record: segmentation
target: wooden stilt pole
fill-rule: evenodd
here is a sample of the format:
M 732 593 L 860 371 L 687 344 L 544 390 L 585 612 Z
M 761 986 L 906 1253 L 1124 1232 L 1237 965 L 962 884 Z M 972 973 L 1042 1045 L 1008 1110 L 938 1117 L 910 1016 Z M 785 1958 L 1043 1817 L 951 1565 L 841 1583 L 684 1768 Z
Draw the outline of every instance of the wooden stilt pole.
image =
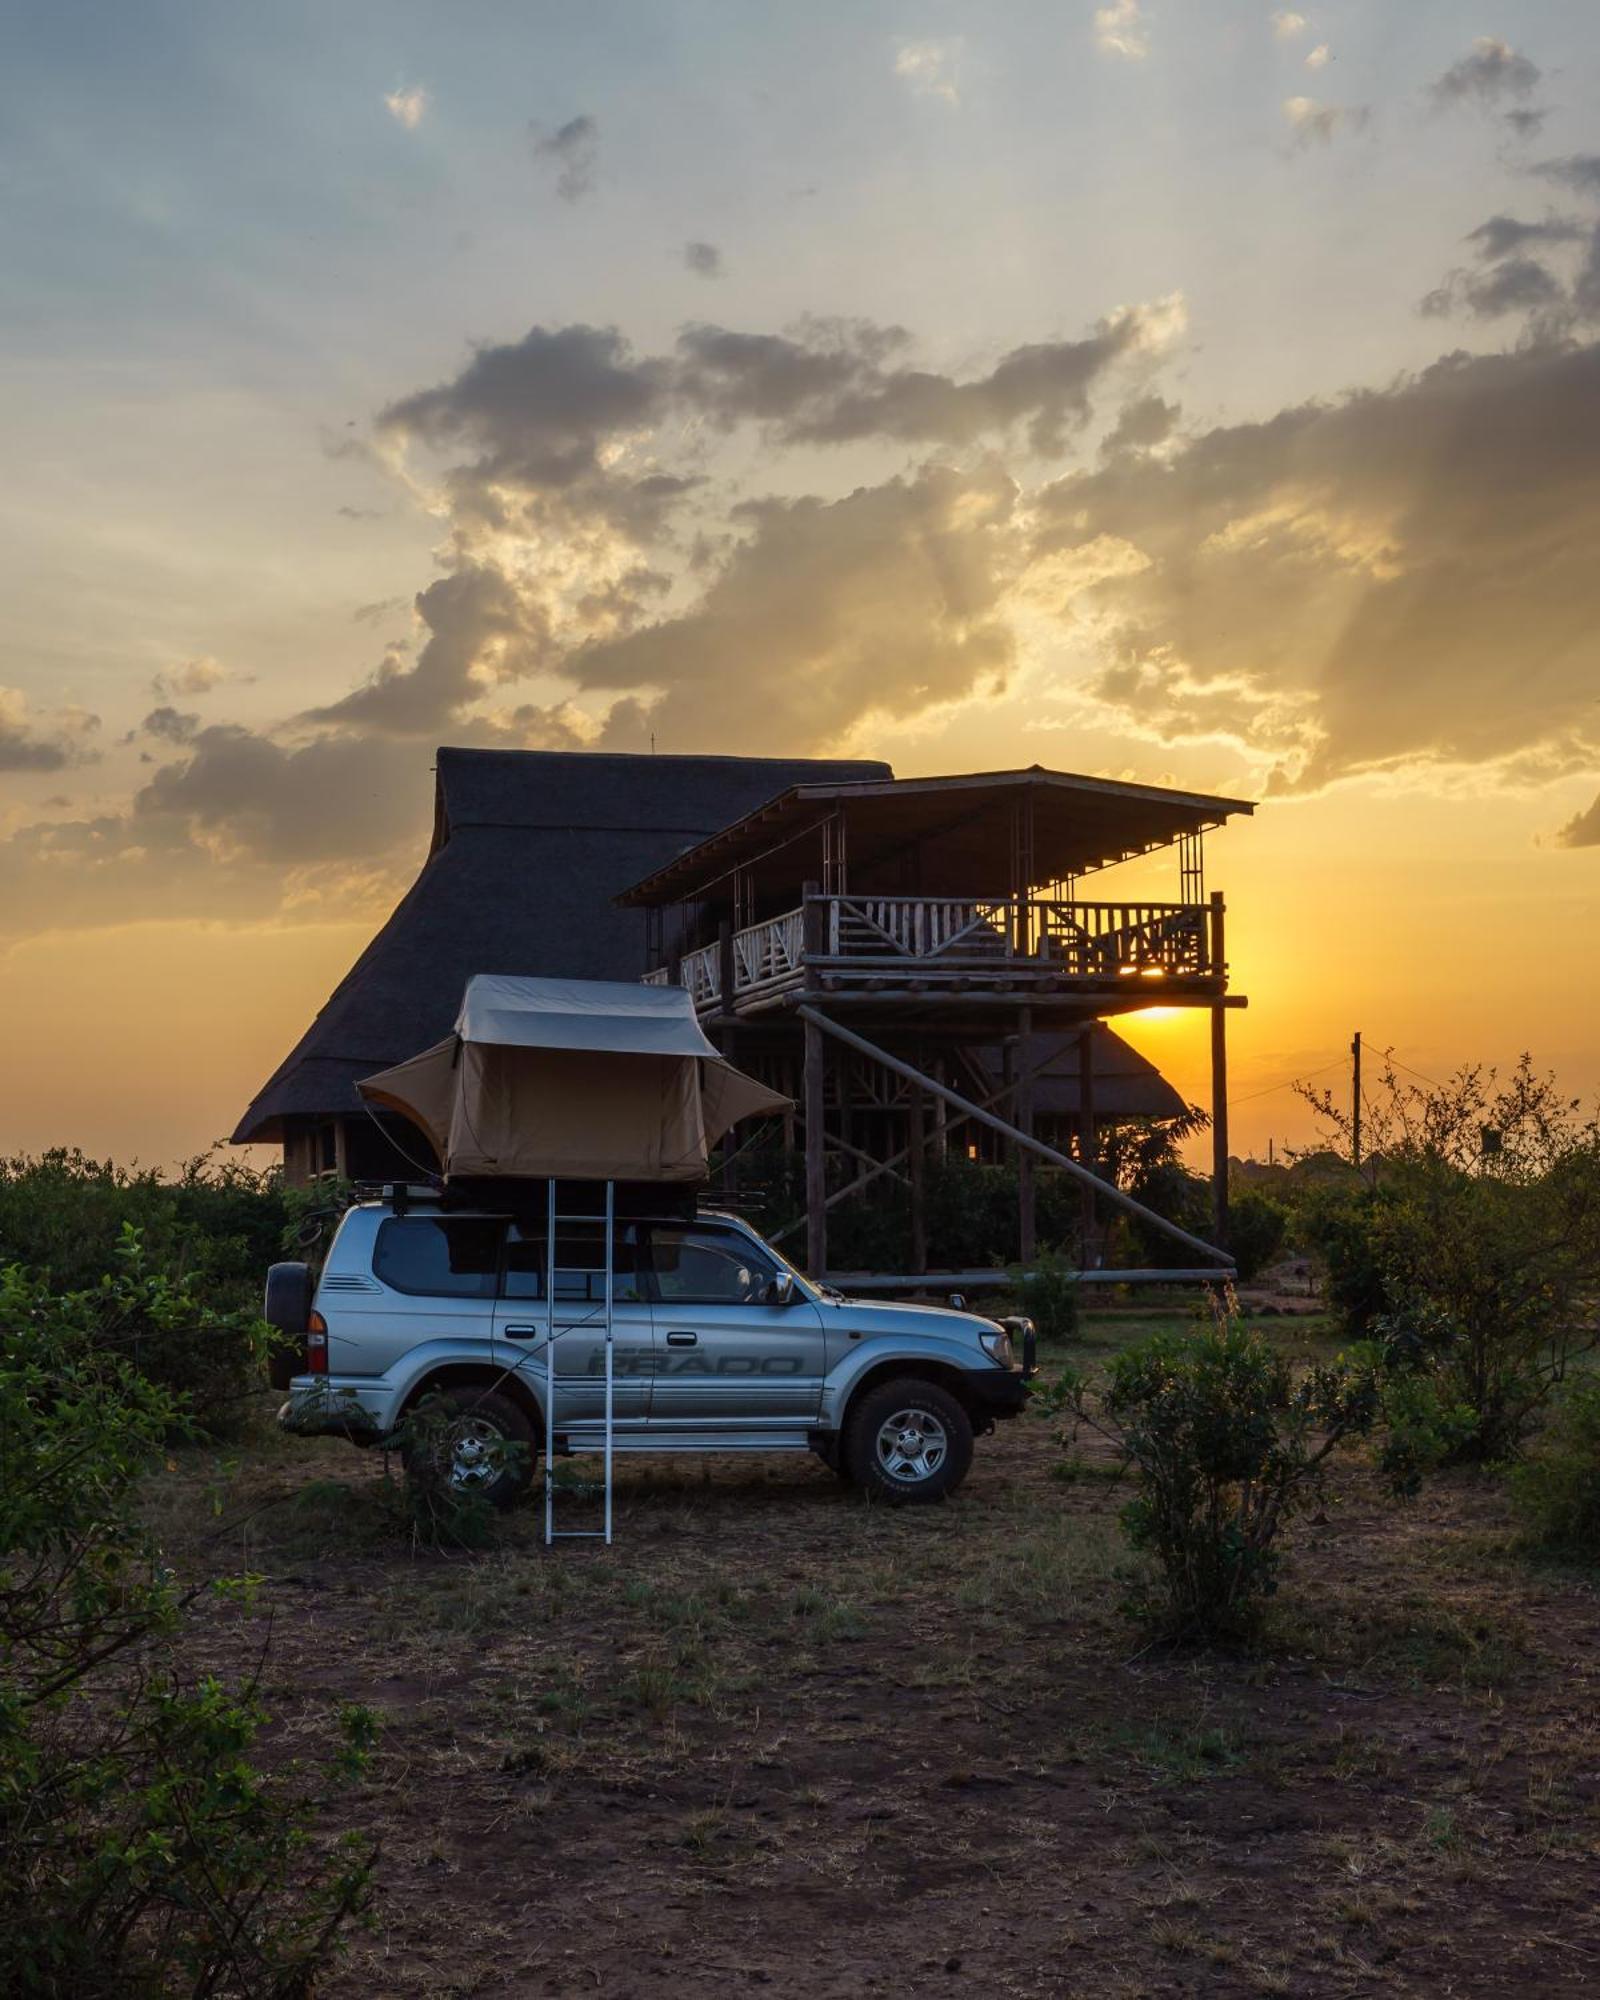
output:
M 1016 1085 L 1012 1108 L 1014 1121 L 1020 1132 L 1031 1137 L 1034 1129 L 1034 1050 L 1032 1009 L 1023 1006 L 1018 1012 L 1018 1033 L 1015 1061 Z M 1032 1266 L 1036 1253 L 1036 1189 L 1035 1158 L 1030 1150 L 1019 1147 L 1017 1158 L 1019 1208 L 1019 1255 L 1024 1266 Z
M 1213 1173 L 1213 1223 L 1216 1242 L 1226 1249 L 1229 1233 L 1229 1141 L 1227 1083 L 1226 1012 L 1220 1005 L 1211 1009 Z
M 819 1283 L 826 1275 L 827 1245 L 825 1147 L 825 1073 L 826 1047 L 819 1019 L 807 1012 L 804 1023 L 803 1068 L 807 1271 Z M 802 920 L 805 951 L 810 958 L 821 942 L 818 934 L 825 909 L 813 884 L 807 883 Z
M 1094 1030 L 1092 1022 L 1081 1029 L 1078 1040 L 1079 1078 L 1078 1157 L 1081 1164 L 1092 1172 L 1097 1172 L 1097 1143 L 1094 1074 Z M 1082 1264 L 1086 1269 L 1099 1261 L 1098 1218 L 1094 1188 L 1086 1182 L 1081 1189 L 1080 1231 Z
M 822 1030 L 812 1021 L 805 1022 L 804 1045 L 805 1168 L 807 1272 L 814 1279 L 821 1282 L 826 1272 L 827 1245 L 824 1106 L 825 1044 Z
M 927 1270 L 928 1252 L 926 1195 L 926 1094 L 920 1084 L 908 1084 L 908 1158 L 911 1212 L 911 1269 L 915 1274 Z

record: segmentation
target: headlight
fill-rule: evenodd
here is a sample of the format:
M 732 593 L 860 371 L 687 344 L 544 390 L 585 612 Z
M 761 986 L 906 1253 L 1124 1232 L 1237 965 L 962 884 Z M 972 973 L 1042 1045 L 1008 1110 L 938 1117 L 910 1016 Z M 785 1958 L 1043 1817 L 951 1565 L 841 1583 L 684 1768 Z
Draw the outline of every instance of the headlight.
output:
M 1009 1328 L 998 1325 L 980 1332 L 979 1339 L 984 1349 L 997 1364 L 1008 1369 L 1017 1367 L 1017 1363 Z

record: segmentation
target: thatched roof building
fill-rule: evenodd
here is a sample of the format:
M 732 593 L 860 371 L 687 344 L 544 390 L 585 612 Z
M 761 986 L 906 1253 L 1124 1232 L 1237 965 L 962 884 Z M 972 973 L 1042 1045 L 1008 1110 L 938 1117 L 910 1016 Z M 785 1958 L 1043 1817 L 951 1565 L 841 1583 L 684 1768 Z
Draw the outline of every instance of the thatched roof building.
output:
M 441 749 L 437 752 L 434 832 L 427 859 L 414 885 L 242 1116 L 233 1142 L 281 1142 L 291 1179 L 303 1180 L 325 1170 L 364 1176 L 404 1173 L 420 1142 L 408 1128 L 382 1132 L 356 1096 L 355 1081 L 415 1054 L 449 1033 L 468 976 L 481 973 L 632 979 L 645 970 L 643 916 L 614 907 L 614 896 L 676 855 L 796 784 L 890 777 L 890 767 L 874 761 Z

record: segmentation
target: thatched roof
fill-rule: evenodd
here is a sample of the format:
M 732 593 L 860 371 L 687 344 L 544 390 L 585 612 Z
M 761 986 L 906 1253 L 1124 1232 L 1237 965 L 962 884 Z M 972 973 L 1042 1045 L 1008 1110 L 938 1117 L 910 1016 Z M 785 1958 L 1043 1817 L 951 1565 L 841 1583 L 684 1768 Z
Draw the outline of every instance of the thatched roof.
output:
M 644 971 L 643 918 L 613 907 L 616 895 L 684 850 L 797 784 L 889 777 L 889 766 L 872 761 L 628 755 L 439 749 L 434 837 L 419 878 L 243 1115 L 233 1142 L 280 1140 L 285 1116 L 361 1113 L 354 1082 L 424 1049 L 450 1032 L 467 978 L 476 972 L 630 980 Z
M 1098 1124 L 1140 1118 L 1164 1119 L 1181 1116 L 1187 1108 L 1181 1096 L 1152 1063 L 1101 1021 L 1092 1026 L 1093 1095 L 1095 1116 Z M 1078 1035 L 1039 1034 L 1039 1054 L 1052 1045 L 1055 1051 L 1034 1078 L 1034 1105 L 1036 1117 L 1077 1117 L 1081 1107 Z M 977 1051 L 980 1060 L 998 1085 L 1002 1071 L 1002 1058 L 998 1047 Z

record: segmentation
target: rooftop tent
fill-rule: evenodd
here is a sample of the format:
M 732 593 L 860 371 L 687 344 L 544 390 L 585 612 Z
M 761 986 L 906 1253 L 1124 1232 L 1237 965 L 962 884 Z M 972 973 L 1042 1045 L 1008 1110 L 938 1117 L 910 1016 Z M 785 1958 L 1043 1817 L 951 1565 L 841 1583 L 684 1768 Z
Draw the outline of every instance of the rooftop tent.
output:
M 468 981 L 454 1033 L 421 1054 L 357 1083 L 368 1103 L 397 1112 L 421 1127 L 441 1158 L 445 1175 L 690 1182 L 705 1178 L 708 1151 L 731 1125 L 743 1117 L 785 1109 L 789 1101 L 725 1063 L 698 1025 L 691 997 L 684 988 L 479 974 Z

